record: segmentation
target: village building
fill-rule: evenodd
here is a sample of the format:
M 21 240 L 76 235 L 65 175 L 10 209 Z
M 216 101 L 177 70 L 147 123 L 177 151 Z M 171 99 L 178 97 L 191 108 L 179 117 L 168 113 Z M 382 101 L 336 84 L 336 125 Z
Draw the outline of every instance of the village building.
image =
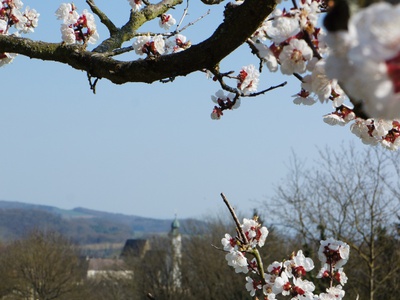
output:
M 88 264 L 87 279 L 103 279 L 112 278 L 116 279 L 133 278 L 133 271 L 128 269 L 126 265 L 124 260 L 119 258 L 112 259 L 108 258 L 88 258 Z
M 180 269 L 182 253 L 182 238 L 180 232 L 180 225 L 176 216 L 171 225 L 171 229 L 168 235 L 169 243 L 168 247 L 160 253 L 160 249 L 152 248 L 151 241 L 150 239 L 127 239 L 118 258 L 88 258 L 88 262 L 87 279 L 93 280 L 100 279 L 119 279 L 134 278 L 135 271 L 128 266 L 136 265 L 140 265 L 140 262 L 153 259 L 160 256 L 165 258 L 164 264 L 165 263 L 171 271 L 169 281 L 171 280 L 174 287 L 177 288 L 181 288 L 181 269 Z

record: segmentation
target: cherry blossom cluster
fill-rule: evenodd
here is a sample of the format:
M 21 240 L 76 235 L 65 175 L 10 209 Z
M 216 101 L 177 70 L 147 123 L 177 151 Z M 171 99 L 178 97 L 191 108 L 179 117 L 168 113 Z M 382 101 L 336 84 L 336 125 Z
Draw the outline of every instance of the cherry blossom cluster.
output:
M 57 19 L 62 20 L 61 31 L 62 39 L 64 43 L 69 44 L 81 43 L 85 44 L 89 43 L 94 44 L 96 43 L 99 37 L 98 33 L 96 29 L 95 19 L 93 15 L 85 9 L 82 14 L 78 14 L 76 6 L 72 3 L 62 3 L 55 13 L 57 17 Z
M 347 94 L 357 103 L 361 103 L 368 114 L 377 117 L 389 119 L 399 118 L 400 112 L 400 9 L 400 5 L 392 5 L 386 2 L 379 2 L 364 9 L 352 16 L 349 22 L 347 31 L 337 31 L 329 34 L 327 41 L 331 52 L 327 60 L 327 72 L 330 77 L 338 78 Z
M 142 8 L 143 4 L 143 1 L 141 0 L 128 0 L 129 3 L 131 7 L 134 12 L 138 11 Z
M 211 96 L 212 101 L 216 104 L 211 114 L 211 118 L 215 120 L 220 119 L 223 114 L 223 110 L 230 110 L 238 108 L 240 105 L 240 96 L 245 96 L 257 91 L 257 89 L 259 82 L 260 73 L 253 64 L 247 66 L 243 66 L 237 75 L 232 77 L 236 80 L 236 86 L 237 88 L 236 93 L 229 92 L 226 96 L 223 90 L 220 90 L 214 94 L 216 95 Z M 207 77 L 214 77 L 208 71 L 207 73 Z
M 294 76 L 302 81 L 300 91 L 294 96 L 293 103 L 300 105 L 312 105 L 318 101 L 322 103 L 331 102 L 335 110 L 322 118 L 327 124 L 344 126 L 352 121 L 351 129 L 364 143 L 372 145 L 380 144 L 388 149 L 395 150 L 400 146 L 399 135 L 400 95 L 400 6 L 387 3 L 374 4 L 357 12 L 350 18 L 347 31 L 326 32 L 318 25 L 327 10 L 326 0 L 302 0 L 287 9 L 278 6 L 247 42 L 260 60 L 272 73 L 280 70 L 281 74 Z M 235 92 L 236 98 L 245 97 L 256 91 L 259 73 L 251 73 L 251 78 L 257 78 L 254 85 L 249 86 L 244 82 L 242 74 L 247 74 L 244 67 L 235 78 L 238 82 L 236 92 L 232 89 L 227 89 L 230 93 Z M 211 115 L 212 119 L 219 119 L 223 114 L 223 110 L 236 108 L 225 104 L 230 96 L 219 96 L 221 105 L 215 106 Z M 351 106 L 361 104 L 361 116 Z M 346 99 L 351 99 L 351 105 L 343 104 Z M 252 87 L 246 94 L 243 87 Z M 375 118 L 364 118 L 370 116 Z
M 166 36 L 159 34 L 154 36 L 148 35 L 142 35 L 137 37 L 133 43 L 133 47 L 137 55 L 147 55 L 147 57 L 156 56 L 170 53 L 174 53 L 182 51 L 190 47 L 191 45 L 190 41 L 188 41 L 184 35 L 179 34 L 172 36 Z
M 260 66 L 246 65 L 236 72 L 220 73 L 218 66 L 213 70 L 205 70 L 209 76 L 220 83 L 222 89 L 210 98 L 215 103 L 210 117 L 216 120 L 221 118 L 224 110 L 231 110 L 239 107 L 241 98 L 257 96 L 284 84 L 264 90 L 258 91 L 260 84 L 260 74 L 264 64 L 269 71 L 296 77 L 300 82 L 300 89 L 293 97 L 293 102 L 298 105 L 312 105 L 317 102 L 332 104 L 334 111 L 322 117 L 327 124 L 343 126 L 350 123 L 350 130 L 365 143 L 371 145 L 379 144 L 394 151 L 400 147 L 400 4 L 376 3 L 359 10 L 350 17 L 347 25 L 340 30 L 326 32 L 319 24 L 334 1 L 320 0 L 294 0 L 279 4 L 269 16 L 246 42 L 260 61 Z M 186 15 L 186 10 L 175 30 L 168 32 L 177 22 L 171 14 L 164 13 L 157 17 L 159 25 L 164 31 L 163 33 L 136 33 L 132 47 L 127 47 L 128 51 L 134 50 L 137 55 L 150 58 L 182 51 L 190 47 L 191 43 L 181 32 L 180 24 Z M 86 10 L 79 14 L 74 3 L 62 3 L 55 13 L 57 18 L 62 21 L 61 30 L 62 42 L 68 44 L 95 44 L 99 38 L 94 15 Z M 21 0 L 0 0 L 0 35 L 18 35 L 33 32 L 37 26 L 39 14 L 35 10 L 28 7 L 24 8 Z M 132 15 L 139 14 L 148 3 L 143 0 L 128 0 Z M 0 66 L 11 62 L 16 54 L 0 52 Z M 234 80 L 232 85 L 225 84 L 225 79 Z M 244 1 L 234 1 L 233 5 L 241 5 Z
M 318 274 L 316 278 L 325 278 L 334 279 L 338 283 L 343 286 L 347 281 L 347 277 L 343 270 L 343 266 L 347 263 L 349 256 L 349 247 L 346 243 L 329 238 L 329 239 L 322 241 L 318 252 L 318 256 L 323 265 Z
M 141 55 L 147 55 L 147 57 L 156 56 L 166 54 L 174 53 L 182 51 L 190 47 L 191 43 L 185 36 L 179 33 L 164 33 L 166 34 L 146 35 L 139 35 L 132 44 L 136 54 Z M 169 30 L 171 26 L 176 25 L 176 19 L 170 14 L 161 14 L 159 17 L 159 26 L 165 30 Z
M 322 120 L 331 125 L 345 125 L 352 121 L 351 131 L 366 144 L 375 145 L 379 143 L 388 149 L 395 150 L 400 146 L 400 142 L 397 138 L 400 134 L 397 118 L 400 114 L 400 47 L 398 42 L 400 38 L 400 5 L 394 6 L 387 3 L 374 4 L 356 13 L 350 20 L 348 26 L 349 30 L 325 33 L 322 28 L 317 27 L 318 19 L 326 8 L 323 1 L 301 0 L 299 5 L 288 10 L 276 9 L 271 16 L 253 36 L 254 45 L 259 49 L 258 55 L 266 64 L 270 71 L 277 71 L 279 67 L 283 74 L 294 75 L 304 74 L 301 78 L 301 91 L 295 95 L 294 104 L 312 105 L 318 101 L 323 102 L 331 101 L 335 111 L 324 116 Z M 355 114 L 354 109 L 343 102 L 349 96 L 353 104 L 363 103 L 363 112 L 375 118 L 365 119 Z M 338 85 L 339 81 L 344 90 Z
M 27 7 L 23 10 L 23 2 L 19 0 L 4 0 L 0 2 L 0 35 L 8 35 L 12 34 L 16 36 L 20 34 L 25 34 L 34 32 L 34 30 L 38 25 L 38 19 L 40 14 L 34 9 Z M 11 63 L 14 58 L 17 54 L 9 53 L 0 53 L 0 66 Z M 14 32 L 11 32 L 11 29 L 14 29 Z
M 70 44 L 80 43 L 85 45 L 89 43 L 94 44 L 98 41 L 99 37 L 96 27 L 95 19 L 94 15 L 85 9 L 81 14 L 77 12 L 77 7 L 72 3 L 62 3 L 56 11 L 55 14 L 57 18 L 62 21 L 61 28 L 61 36 L 63 43 Z M 183 51 L 191 46 L 190 41 L 177 30 L 171 32 L 156 34 L 139 34 L 133 43 L 133 48 L 138 55 L 155 56 Z M 21 33 L 33 32 L 33 29 L 37 26 L 38 14 L 33 10 L 26 8 L 24 12 L 21 11 L 23 5 L 20 0 L 5 0 L 1 2 L 0 11 L 0 34 L 10 34 L 9 29 L 13 26 Z M 169 30 L 172 26 L 176 24 L 176 19 L 170 14 L 165 13 L 160 15 L 158 19 L 160 27 L 165 30 Z M 140 0 L 128 0 L 133 12 L 139 12 L 143 7 L 144 2 Z M 11 61 L 15 55 L 8 53 L 0 53 L 0 66 Z M 249 81 L 247 85 L 252 84 Z
M 241 227 L 240 231 L 243 232 L 243 236 L 239 237 L 233 237 L 229 234 L 225 234 L 225 237 L 221 240 L 224 250 L 228 252 L 225 257 L 229 265 L 233 267 L 236 273 L 248 273 L 251 267 L 249 264 L 245 255 L 247 251 L 251 253 L 256 250 L 256 246 L 261 247 L 265 244 L 265 241 L 269 233 L 267 228 L 262 226 L 258 223 L 257 219 L 248 219 L 244 218 Z
M 214 119 L 220 119 L 223 114 L 223 110 L 230 109 L 235 109 L 239 107 L 240 105 L 240 98 L 236 97 L 236 95 L 232 93 L 227 94 L 226 96 L 223 90 L 220 90 L 215 93 L 215 96 L 211 96 L 212 100 L 216 105 L 215 105 L 212 113 L 211 114 L 211 118 Z
M 385 2 L 374 4 L 358 12 L 350 18 L 347 31 L 339 31 L 327 34 L 326 41 L 330 49 L 330 53 L 326 60 L 328 76 L 338 79 L 353 103 L 360 105 L 367 114 L 377 118 L 364 119 L 357 117 L 350 130 L 359 137 L 366 144 L 375 145 L 379 143 L 388 149 L 395 150 L 399 148 L 400 144 L 399 138 L 400 93 L 400 5 L 392 5 Z
M 271 72 L 276 72 L 279 68 L 281 73 L 286 75 L 301 74 L 308 72 L 312 72 L 315 67 L 316 71 L 313 78 L 312 74 L 306 76 L 303 81 L 302 91 L 296 95 L 295 103 L 299 104 L 303 103 L 309 105 L 315 103 L 318 97 L 322 102 L 331 97 L 339 102 L 339 99 L 344 99 L 344 94 L 333 80 L 329 80 L 324 73 L 322 79 L 317 72 L 321 73 L 324 71 L 318 63 L 318 57 L 314 56 L 314 52 L 326 52 L 326 45 L 320 40 L 323 33 L 321 28 L 316 27 L 321 9 L 322 4 L 318 1 L 301 1 L 299 7 L 295 7 L 289 10 L 283 10 L 276 8 L 273 12 L 270 17 L 265 20 L 260 28 L 256 31 L 248 42 L 255 53 Z M 239 81 L 237 85 L 237 95 L 244 97 L 257 91 L 260 72 L 252 65 L 251 66 L 243 67 L 236 79 Z M 245 78 L 242 74 L 248 75 Z M 248 80 L 251 84 L 246 84 Z
M 145 55 L 148 57 L 161 55 L 179 52 L 184 50 L 190 47 L 191 45 L 190 41 L 184 35 L 176 33 L 167 33 L 163 34 L 153 34 L 139 35 L 132 44 L 136 54 L 140 55 Z M 163 13 L 159 17 L 159 26 L 163 29 L 167 31 L 174 25 L 176 24 L 176 19 L 170 14 Z M 140 11 L 143 6 L 143 0 L 128 0 L 133 12 Z
M 235 238 L 228 234 L 220 240 L 224 249 L 227 253 L 225 257 L 229 266 L 233 267 L 236 273 L 250 274 L 246 278 L 245 287 L 252 297 L 262 294 L 265 299 L 271 300 L 276 299 L 276 295 L 288 296 L 292 299 L 297 300 L 321 300 L 334 299 L 339 300 L 343 298 L 345 293 L 342 287 L 347 281 L 347 277 L 343 270 L 343 266 L 348 261 L 350 248 L 346 243 L 331 238 L 321 241 L 318 253 L 318 257 L 321 262 L 322 267 L 316 277 L 322 279 L 329 279 L 330 284 L 325 293 L 314 294 L 315 288 L 314 283 L 308 280 L 308 275 L 314 268 L 314 263 L 312 259 L 305 256 L 301 250 L 296 253 L 293 253 L 289 259 L 282 262 L 275 261 L 267 266 L 264 271 L 263 263 L 260 255 L 259 248 L 263 247 L 268 234 L 268 229 L 260 224 L 256 218 L 252 219 L 243 219 L 243 222 L 237 230 L 238 234 Z

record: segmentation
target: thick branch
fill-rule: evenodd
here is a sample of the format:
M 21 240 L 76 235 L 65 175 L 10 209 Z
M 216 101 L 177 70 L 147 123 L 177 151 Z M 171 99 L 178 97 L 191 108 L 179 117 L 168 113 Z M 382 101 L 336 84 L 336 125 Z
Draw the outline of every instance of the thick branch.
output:
M 182 3 L 182 0 L 163 0 L 156 4 L 152 4 L 147 6 L 143 9 L 135 12 L 131 10 L 130 17 L 129 21 L 120 29 L 114 32 L 110 32 L 111 36 L 94 49 L 93 52 L 99 52 L 101 53 L 113 51 L 115 49 L 120 47 L 125 42 L 130 40 L 134 37 L 137 30 L 145 23 L 149 21 L 154 19 L 160 15 L 166 12 L 171 8 Z
M 227 8 L 224 21 L 216 30 L 210 38 L 184 51 L 151 59 L 139 60 L 128 62 L 118 61 L 98 53 L 85 51 L 81 46 L 39 42 L 28 39 L 9 36 L 0 36 L 0 52 L 18 53 L 33 58 L 49 61 L 55 61 L 69 65 L 73 68 L 89 72 L 92 77 L 106 78 L 117 84 L 122 84 L 128 82 L 142 82 L 151 83 L 166 78 L 181 76 L 206 68 L 211 68 L 245 42 L 250 35 L 255 32 L 262 22 L 272 11 L 276 5 L 273 0 L 248 0 L 238 7 L 231 6 Z

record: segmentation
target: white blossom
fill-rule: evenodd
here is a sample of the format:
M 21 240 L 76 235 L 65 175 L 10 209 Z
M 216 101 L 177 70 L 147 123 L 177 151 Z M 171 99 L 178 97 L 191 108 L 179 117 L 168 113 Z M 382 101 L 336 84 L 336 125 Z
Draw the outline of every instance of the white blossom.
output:
M 247 94 L 251 92 L 255 92 L 257 89 L 260 74 L 258 70 L 256 69 L 254 65 L 243 66 L 238 77 L 238 82 L 237 86 L 243 93 Z
M 318 251 L 318 256 L 320 260 L 323 264 L 327 263 L 329 261 L 332 263 L 334 268 L 337 269 L 341 268 L 348 261 L 350 249 L 349 245 L 341 241 L 338 241 L 332 238 L 329 238 L 320 242 L 320 247 Z
M 141 8 L 143 3 L 142 0 L 128 0 L 131 7 L 134 12 L 139 11 Z
M 10 64 L 14 59 L 17 55 L 18 54 L 12 53 L 0 53 L 0 67 L 1 67 L 7 64 Z
M 370 134 L 370 130 L 369 128 L 373 123 L 373 119 L 370 119 L 364 120 L 360 118 L 356 118 L 355 121 L 350 127 L 351 132 L 361 139 L 361 140 L 364 144 L 371 145 L 377 145 L 379 141 L 379 140 Z
M 308 91 L 315 93 L 319 97 L 320 102 L 327 102 L 332 92 L 332 86 L 336 86 L 336 80 L 328 78 L 325 72 L 325 60 L 321 60 L 317 63 L 316 63 L 311 75 L 306 75 L 303 79 L 302 88 Z
M 285 16 L 275 16 L 273 21 L 270 22 L 267 27 L 267 34 L 275 44 L 279 44 L 285 41 L 291 37 L 299 33 L 301 29 L 300 30 L 299 22 L 297 19 Z
M 385 120 L 381 119 L 375 119 L 374 122 L 374 130 L 372 131 L 372 135 L 376 137 L 381 137 L 387 135 L 390 129 L 391 130 L 393 128 L 392 121 Z
M 164 29 L 167 30 L 169 30 L 170 27 L 176 24 L 176 21 L 171 14 L 162 14 L 160 17 L 159 22 L 159 26 Z
M 68 25 L 76 23 L 79 17 L 79 15 L 75 8 L 72 4 L 68 3 L 62 3 L 56 11 L 55 14 L 57 17 L 57 19 L 62 20 L 64 24 L 68 24 Z
M 0 19 L 0 34 L 5 34 L 5 33 L 7 30 L 8 26 L 7 21 L 6 21 L 2 19 Z
M 87 9 L 83 10 L 82 15 L 85 16 L 86 20 L 86 25 L 88 32 L 88 38 L 87 42 L 93 44 L 95 44 L 97 41 L 99 37 L 96 26 L 95 21 L 94 15 L 87 10 L 85 10 Z
M 313 292 L 315 289 L 315 285 L 311 282 L 307 280 L 303 280 L 300 278 L 293 278 L 293 283 L 296 287 L 301 289 L 302 291 L 301 295 L 299 292 L 294 298 L 293 296 L 292 300 L 313 300 L 314 298 Z
M 40 15 L 35 9 L 31 9 L 28 7 L 27 6 L 23 14 L 26 20 L 23 26 L 20 30 L 23 33 L 29 33 L 34 32 L 34 27 L 35 29 L 38 25 L 38 19 Z
M 285 289 L 285 287 L 289 281 L 289 279 L 286 273 L 284 271 L 280 276 L 275 279 L 275 282 L 272 288 L 272 292 L 277 295 L 278 294 L 282 293 L 283 296 L 286 296 L 290 294 L 290 290 Z
M 76 38 L 75 33 L 73 29 L 70 25 L 66 24 L 62 24 L 61 27 L 61 33 L 63 42 L 67 44 L 73 44 L 76 42 Z
M 334 113 L 332 113 L 323 116 L 323 121 L 328 124 L 333 126 L 334 125 L 338 125 L 342 126 L 346 125 L 346 121 L 340 116 Z
M 319 295 L 319 299 L 322 300 L 340 300 L 344 298 L 345 292 L 340 285 L 339 286 L 333 287 L 331 287 L 327 289 L 327 293 L 322 293 Z
M 275 56 L 269 47 L 260 42 L 254 42 L 254 44 L 253 44 L 256 48 L 258 52 L 258 55 L 267 66 L 270 72 L 275 72 L 278 70 L 278 62 Z
M 326 40 L 331 49 L 327 61 L 328 76 L 339 80 L 348 94 L 355 103 L 362 103 L 362 108 L 369 116 L 377 118 L 392 119 L 400 117 L 400 79 L 398 75 L 398 67 L 400 59 L 400 4 L 394 5 L 384 2 L 374 3 L 366 8 L 361 9 L 350 18 L 347 31 L 332 32 L 327 35 Z
M 393 150 L 398 150 L 400 146 L 400 138 L 396 138 L 393 142 L 385 139 L 381 140 L 381 145 L 385 148 L 389 150 L 395 151 Z
M 239 251 L 235 250 L 232 250 L 228 253 L 227 253 L 225 257 L 228 262 L 228 265 L 233 267 L 234 268 L 236 273 L 248 273 L 248 265 L 247 260 L 243 253 Z
M 136 54 L 141 55 L 145 54 L 144 53 L 143 51 L 143 47 L 146 43 L 150 42 L 151 38 L 151 37 L 147 35 L 145 36 L 140 36 L 134 41 L 133 46 L 134 49 Z
M 281 72 L 284 74 L 290 75 L 294 73 L 304 73 L 306 70 L 306 62 L 312 59 L 313 53 L 311 48 L 307 44 L 304 40 L 292 39 L 288 45 L 284 46 L 282 51 L 279 56 L 279 58 L 281 65 Z
M 158 35 L 153 38 L 154 43 L 154 46 L 156 50 L 160 55 L 164 54 L 165 50 L 165 43 L 164 39 L 162 35 Z
M 256 283 L 251 277 L 247 276 L 246 279 L 246 286 L 245 284 L 246 289 L 250 294 L 251 297 L 254 297 L 257 290 L 262 288 L 261 283 Z
M 225 251 L 230 251 L 238 248 L 235 242 L 235 239 L 228 234 L 225 234 L 225 237 L 221 239 L 221 242 L 223 246 Z

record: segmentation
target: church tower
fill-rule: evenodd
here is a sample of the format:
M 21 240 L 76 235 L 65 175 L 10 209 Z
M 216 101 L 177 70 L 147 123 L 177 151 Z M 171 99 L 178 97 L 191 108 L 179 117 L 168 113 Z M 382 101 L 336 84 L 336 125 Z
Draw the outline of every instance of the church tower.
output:
M 182 245 L 181 235 L 179 231 L 180 225 L 176 215 L 175 214 L 175 218 L 171 225 L 170 237 L 171 239 L 171 246 L 172 254 L 171 252 L 172 258 L 171 256 L 172 262 L 172 276 L 173 284 L 175 288 L 181 288 L 181 271 L 180 271 L 182 252 L 181 253 Z

